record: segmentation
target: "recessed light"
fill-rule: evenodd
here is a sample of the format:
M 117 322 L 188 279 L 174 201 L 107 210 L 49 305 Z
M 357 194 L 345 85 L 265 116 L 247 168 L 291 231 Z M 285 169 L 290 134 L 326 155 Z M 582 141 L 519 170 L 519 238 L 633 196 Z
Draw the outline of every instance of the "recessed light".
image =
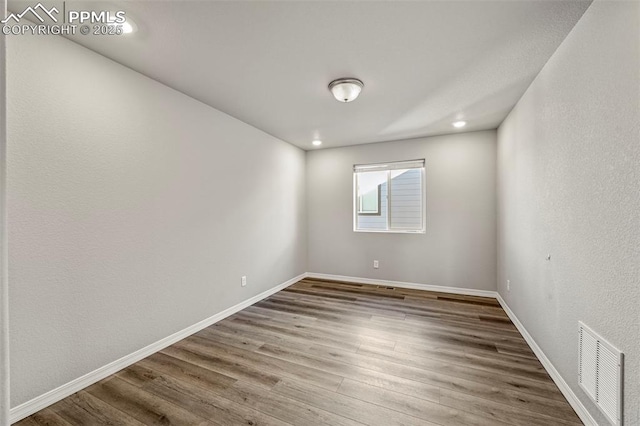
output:
M 320 140 L 313 140 L 312 143 L 314 146 L 320 146 L 322 143 L 322 141 Z
M 461 128 L 465 126 L 466 125 L 466 121 L 455 121 L 457 122 L 453 122 L 452 125 L 457 128 Z
M 135 33 L 138 29 L 138 27 L 134 21 L 131 17 L 127 16 L 125 20 L 119 21 L 114 20 L 108 24 L 116 28 L 116 34 L 128 34 Z M 110 15 L 115 16 L 117 15 L 117 12 L 111 12 Z M 123 17 L 118 17 L 121 19 Z
M 133 32 L 134 30 L 133 26 L 129 22 L 125 21 L 120 25 L 122 26 L 122 30 L 124 34 L 128 34 Z

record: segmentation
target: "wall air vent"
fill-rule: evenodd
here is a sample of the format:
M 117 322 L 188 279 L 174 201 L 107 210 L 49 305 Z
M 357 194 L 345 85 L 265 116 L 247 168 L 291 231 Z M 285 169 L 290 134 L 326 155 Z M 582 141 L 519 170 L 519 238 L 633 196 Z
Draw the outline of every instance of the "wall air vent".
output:
M 623 354 L 582 322 L 579 322 L 579 384 L 613 425 L 622 425 L 622 400 Z

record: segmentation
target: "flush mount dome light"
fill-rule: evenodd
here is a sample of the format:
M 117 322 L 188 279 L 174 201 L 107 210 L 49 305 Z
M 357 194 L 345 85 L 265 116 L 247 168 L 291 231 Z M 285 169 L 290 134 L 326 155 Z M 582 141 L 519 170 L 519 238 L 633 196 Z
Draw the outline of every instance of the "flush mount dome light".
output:
M 355 78 L 342 78 L 334 80 L 330 83 L 328 87 L 331 92 L 336 99 L 341 102 L 350 102 L 356 99 L 360 93 L 364 85 L 361 81 Z
M 465 126 L 467 124 L 466 121 L 457 121 L 452 123 L 452 125 L 456 128 L 461 128 Z

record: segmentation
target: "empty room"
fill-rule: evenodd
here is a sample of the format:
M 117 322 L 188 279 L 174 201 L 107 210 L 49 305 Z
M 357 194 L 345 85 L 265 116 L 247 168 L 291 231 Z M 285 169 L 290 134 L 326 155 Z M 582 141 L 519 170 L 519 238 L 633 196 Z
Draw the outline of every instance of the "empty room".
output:
M 0 47 L 0 426 L 139 425 L 228 425 L 640 426 L 640 2 L 636 0 L 244 1 L 165 0 L 149 1 L 2 0 Z

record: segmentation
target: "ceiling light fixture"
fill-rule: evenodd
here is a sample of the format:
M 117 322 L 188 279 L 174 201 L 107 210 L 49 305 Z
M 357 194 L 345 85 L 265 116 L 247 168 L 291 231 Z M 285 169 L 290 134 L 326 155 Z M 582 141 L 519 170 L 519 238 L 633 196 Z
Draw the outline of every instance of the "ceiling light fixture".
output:
M 134 30 L 134 29 L 130 22 L 126 21 L 125 21 L 120 25 L 122 26 L 122 30 L 124 34 L 128 34 L 133 32 Z
M 320 146 L 322 143 L 322 141 L 320 140 L 313 140 L 312 143 L 314 146 Z
M 461 128 L 465 126 L 466 125 L 466 121 L 457 121 L 452 123 L 452 125 L 456 128 Z
M 116 34 L 130 34 L 138 31 L 138 27 L 136 24 L 131 18 L 132 17 L 127 16 L 126 19 L 119 22 L 115 20 L 111 21 L 108 25 L 116 27 Z M 117 12 L 110 12 L 110 16 L 116 16 Z
M 363 82 L 358 79 L 354 78 L 341 78 L 335 80 L 330 83 L 328 87 L 331 92 L 336 99 L 341 102 L 350 102 L 356 99 L 360 93 L 364 85 Z

